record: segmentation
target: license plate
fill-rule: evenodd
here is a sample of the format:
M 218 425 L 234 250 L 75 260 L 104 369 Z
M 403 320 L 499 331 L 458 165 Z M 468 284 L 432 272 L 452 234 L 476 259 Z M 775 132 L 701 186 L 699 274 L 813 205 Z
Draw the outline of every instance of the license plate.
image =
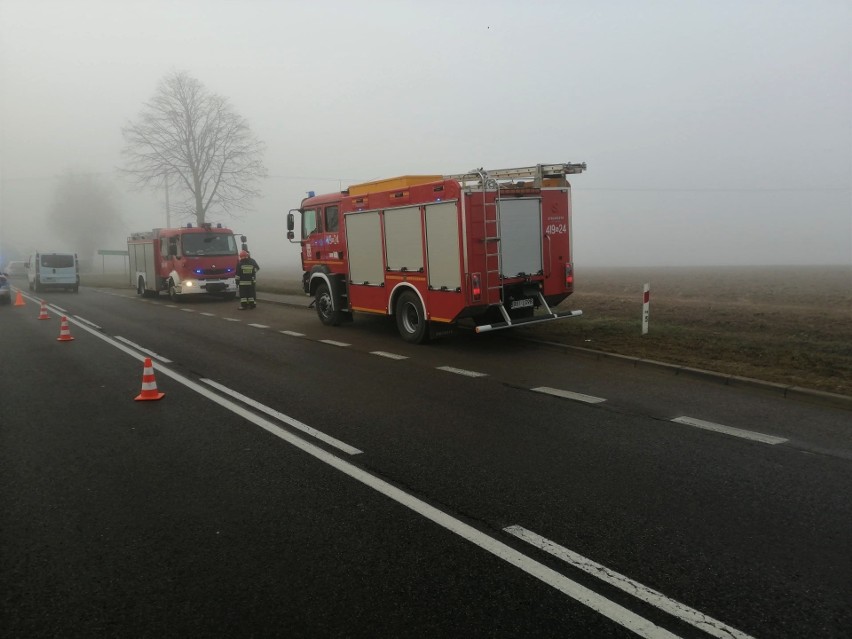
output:
M 532 307 L 534 304 L 534 300 L 531 298 L 523 298 L 525 299 L 513 300 L 510 305 L 510 309 L 515 309 L 528 307 Z

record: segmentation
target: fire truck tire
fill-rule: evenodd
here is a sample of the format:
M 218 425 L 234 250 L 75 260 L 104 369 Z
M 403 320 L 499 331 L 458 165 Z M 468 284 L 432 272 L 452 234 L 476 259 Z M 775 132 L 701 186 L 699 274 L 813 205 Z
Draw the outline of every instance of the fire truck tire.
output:
M 315 294 L 315 306 L 319 319 L 324 325 L 331 326 L 336 326 L 340 324 L 342 319 L 342 313 L 338 310 L 332 310 L 332 298 L 327 283 L 323 282 L 318 285 Z
M 173 280 L 169 280 L 169 285 L 168 292 L 170 300 L 174 302 L 179 302 L 181 299 L 181 295 L 176 292 L 176 288 L 174 284 Z
M 397 300 L 395 315 L 398 330 L 403 340 L 410 343 L 421 344 L 429 340 L 429 330 L 422 305 L 418 296 L 413 291 L 404 291 Z

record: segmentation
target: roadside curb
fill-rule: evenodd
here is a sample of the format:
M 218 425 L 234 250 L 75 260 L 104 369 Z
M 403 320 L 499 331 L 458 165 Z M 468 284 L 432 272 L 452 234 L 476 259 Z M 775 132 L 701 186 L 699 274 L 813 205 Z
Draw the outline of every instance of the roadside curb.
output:
M 843 395 L 755 379 L 636 357 L 623 355 L 563 344 L 521 337 L 516 338 L 544 347 L 565 352 L 577 353 L 598 359 L 612 359 L 638 367 L 647 367 L 671 372 L 675 374 L 708 380 L 726 385 L 764 391 L 786 398 L 839 408 L 852 411 L 852 396 Z
M 638 367 L 647 367 L 671 372 L 677 375 L 692 377 L 736 387 L 753 389 L 774 394 L 785 398 L 844 409 L 852 411 L 852 396 L 843 395 L 744 377 L 648 359 L 605 352 L 587 348 L 516 336 L 514 338 L 542 347 L 580 354 L 598 359 L 613 359 Z M 307 308 L 311 298 L 297 295 L 279 295 L 271 294 L 267 297 L 259 293 L 258 300 L 296 307 Z

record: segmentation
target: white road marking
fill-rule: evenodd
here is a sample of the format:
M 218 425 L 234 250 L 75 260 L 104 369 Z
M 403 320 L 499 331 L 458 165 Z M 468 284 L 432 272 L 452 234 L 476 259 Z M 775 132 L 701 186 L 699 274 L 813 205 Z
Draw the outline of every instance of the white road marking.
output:
M 180 308 L 176 305 L 172 305 L 174 304 L 170 305 L 165 305 L 166 308 Z
M 115 339 L 130 346 L 139 351 L 148 355 L 152 358 L 164 363 L 172 363 L 172 361 L 149 350 L 127 339 L 120 336 L 114 336 L 114 340 Z
M 601 403 L 606 401 L 606 399 L 598 397 L 547 387 L 538 387 L 530 389 L 533 391 L 582 402 L 589 403 Z
M 677 601 L 671 599 L 659 592 L 648 587 L 520 526 L 508 526 L 504 531 L 613 586 L 685 622 L 690 624 L 708 634 L 721 639 L 752 639 L 751 636 L 727 625 Z
M 740 429 L 685 416 L 670 420 L 676 423 L 725 434 L 772 445 L 775 445 L 787 442 L 788 439 Z
M 240 401 L 249 405 L 264 413 L 336 448 L 351 455 L 360 454 L 364 451 L 362 451 L 322 432 L 315 429 L 276 410 L 266 406 L 236 391 L 209 379 L 201 379 L 201 381 Z
M 82 322 L 83 322 L 92 327 L 99 330 L 102 330 L 101 327 L 86 319 L 76 315 L 72 316 Z
M 293 331 L 285 330 L 281 330 L 280 333 L 296 337 L 303 337 L 306 335 L 305 334 Z
M 59 306 L 54 304 L 50 304 L 49 306 L 56 309 L 62 313 L 67 313 L 67 310 Z
M 456 368 L 448 366 L 441 366 L 436 369 L 452 373 L 469 377 L 484 377 L 488 374 Z
M 332 340 L 319 340 L 320 342 L 331 345 L 336 346 L 343 347 L 347 347 L 351 345 L 351 344 L 341 342 Z
M 181 311 L 186 312 L 195 312 L 195 310 L 194 309 L 186 308 L 180 308 Z
M 163 366 L 157 368 L 161 374 L 170 378 L 308 454 L 382 494 L 394 501 L 479 547 L 630 630 L 639 636 L 649 639 L 678 639 L 675 635 L 644 618 L 594 592 L 527 556 L 504 543 L 441 511 L 377 477 L 257 415 L 228 399 L 212 392 L 203 386 Z M 140 361 L 144 361 L 144 357 L 109 337 L 81 324 L 81 328 Z
M 206 312 L 201 312 L 200 315 L 206 316 L 215 317 L 215 315 L 214 313 Z
M 267 325 L 257 324 L 255 323 L 251 323 L 247 325 L 253 327 L 260 329 L 266 329 L 270 327 Z
M 241 320 L 236 318 L 232 318 L 227 317 L 223 318 L 225 321 L 236 322 L 240 322 Z
M 370 354 L 372 354 L 390 359 L 397 360 L 402 360 L 407 359 L 409 357 L 393 353 L 381 351 L 374 351 Z

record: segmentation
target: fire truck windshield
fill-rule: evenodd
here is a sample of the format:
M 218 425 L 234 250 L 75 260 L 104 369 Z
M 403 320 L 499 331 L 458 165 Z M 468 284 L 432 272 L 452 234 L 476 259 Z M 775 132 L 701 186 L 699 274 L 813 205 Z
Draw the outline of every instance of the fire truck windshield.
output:
M 222 233 L 190 233 L 182 235 L 182 245 L 183 255 L 188 256 L 215 256 L 236 255 L 237 251 L 236 242 L 234 236 Z

